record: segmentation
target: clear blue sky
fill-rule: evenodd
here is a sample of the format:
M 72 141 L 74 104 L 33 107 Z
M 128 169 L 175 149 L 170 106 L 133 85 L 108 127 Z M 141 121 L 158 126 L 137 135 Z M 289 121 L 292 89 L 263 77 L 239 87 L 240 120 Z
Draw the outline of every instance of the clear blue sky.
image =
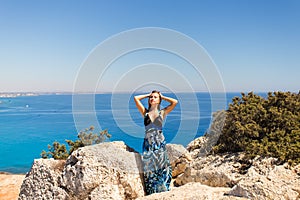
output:
M 300 0 L 193 0 L 182 1 L 170 0 L 118 0 L 103 1 L 79 0 L 25 0 L 0 0 L 0 67 L 1 71 L 0 84 L 0 92 L 21 91 L 48 92 L 55 91 L 72 91 L 75 78 L 80 66 L 92 50 L 101 42 L 111 36 L 130 29 L 145 27 L 160 27 L 176 30 L 192 38 L 205 48 L 219 69 L 226 91 L 267 91 L 280 90 L 298 91 L 300 84 Z

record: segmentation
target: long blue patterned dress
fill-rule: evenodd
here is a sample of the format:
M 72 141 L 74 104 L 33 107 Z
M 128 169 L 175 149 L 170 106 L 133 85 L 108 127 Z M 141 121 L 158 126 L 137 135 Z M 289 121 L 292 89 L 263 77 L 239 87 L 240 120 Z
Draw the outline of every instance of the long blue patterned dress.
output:
M 162 129 L 163 120 L 160 112 L 158 117 L 152 122 L 147 111 L 144 118 L 145 132 L 145 136 L 143 144 L 143 152 L 142 156 L 144 175 L 144 179 L 146 194 L 149 194 L 161 192 L 168 191 L 172 177 L 172 170 L 165 146 L 166 142 L 163 134 Z

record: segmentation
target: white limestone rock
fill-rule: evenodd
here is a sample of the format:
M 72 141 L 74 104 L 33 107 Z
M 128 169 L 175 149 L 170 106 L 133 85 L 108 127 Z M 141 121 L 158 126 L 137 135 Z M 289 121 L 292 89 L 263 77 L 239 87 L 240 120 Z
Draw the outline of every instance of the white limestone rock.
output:
M 65 160 L 43 159 L 35 159 L 31 169 L 26 175 L 24 179 L 20 189 L 19 200 L 33 200 L 52 199 L 56 199 L 61 200 L 70 198 L 64 189 L 60 187 L 59 182 L 61 176 L 61 172 L 65 163 Z
M 83 200 L 88 199 L 92 200 L 105 199 L 135 199 L 144 195 L 140 154 L 135 152 L 122 142 L 109 142 L 80 148 L 72 153 L 66 161 L 61 161 L 50 159 L 36 159 L 31 169 L 24 180 L 19 197 L 20 200 L 39 199 L 73 199 Z

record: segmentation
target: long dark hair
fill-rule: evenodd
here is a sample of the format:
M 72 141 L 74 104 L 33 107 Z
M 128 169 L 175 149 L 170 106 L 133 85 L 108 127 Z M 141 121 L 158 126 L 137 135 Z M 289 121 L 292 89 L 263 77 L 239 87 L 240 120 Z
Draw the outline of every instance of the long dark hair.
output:
M 159 91 L 155 90 L 154 89 L 151 93 L 151 94 L 155 93 L 159 94 L 159 98 L 160 102 L 159 100 L 158 110 L 160 110 L 160 105 L 162 98 L 161 100 L 161 95 Z M 149 111 L 151 106 L 150 103 L 150 97 L 149 95 L 148 102 L 148 111 Z

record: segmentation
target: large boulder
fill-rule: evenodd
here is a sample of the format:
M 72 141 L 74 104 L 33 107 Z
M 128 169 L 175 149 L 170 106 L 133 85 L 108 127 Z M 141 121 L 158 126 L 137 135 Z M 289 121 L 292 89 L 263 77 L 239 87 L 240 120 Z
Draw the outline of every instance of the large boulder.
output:
M 26 176 L 21 188 L 19 199 L 76 199 L 80 200 L 91 199 L 135 199 L 144 196 L 143 182 L 141 174 L 141 161 L 140 154 L 131 149 L 122 142 L 109 142 L 81 148 L 73 152 L 66 162 L 47 159 L 39 159 L 34 162 L 30 171 Z

